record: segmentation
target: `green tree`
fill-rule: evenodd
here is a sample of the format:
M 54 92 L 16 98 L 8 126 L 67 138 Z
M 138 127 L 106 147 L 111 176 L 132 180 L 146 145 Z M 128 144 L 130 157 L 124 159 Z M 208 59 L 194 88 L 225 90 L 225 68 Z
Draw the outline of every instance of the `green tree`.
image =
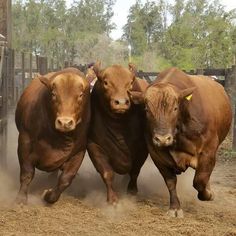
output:
M 163 35 L 166 29 L 166 9 L 167 7 L 164 1 L 160 1 L 156 2 L 152 1 L 148 1 L 144 4 L 141 3 L 141 1 L 137 1 L 131 8 L 130 7 L 127 24 L 123 27 L 124 31 L 123 39 L 129 42 L 133 49 L 133 53 L 136 55 L 140 55 L 147 50 L 151 50 L 153 46 L 156 42 L 161 42 L 163 38 Z
M 187 2 L 182 11 L 179 11 L 175 9 L 181 9 L 182 2 L 176 1 L 175 5 L 171 7 L 175 10 L 172 24 L 169 26 L 165 36 L 165 42 L 163 46 L 163 52 L 165 57 L 174 65 L 186 69 L 193 69 L 197 67 L 228 67 L 232 62 L 232 40 L 231 33 L 233 25 L 232 20 L 233 16 L 233 12 L 226 12 L 218 0 L 211 3 L 205 0 L 191 0 Z
M 99 34 L 106 33 L 108 36 L 114 26 L 111 22 L 111 17 L 113 16 L 113 12 L 112 8 L 115 2 L 114 0 L 81 0 L 73 3 L 71 7 L 67 9 L 65 0 L 16 0 L 13 4 L 13 44 L 16 49 L 32 52 L 50 57 L 56 59 L 57 63 L 62 65 L 65 59 L 73 62 L 75 58 L 83 55 L 79 55 L 83 50 L 77 50 L 84 45 L 78 45 L 84 36 L 88 39 L 93 34 L 98 37 Z

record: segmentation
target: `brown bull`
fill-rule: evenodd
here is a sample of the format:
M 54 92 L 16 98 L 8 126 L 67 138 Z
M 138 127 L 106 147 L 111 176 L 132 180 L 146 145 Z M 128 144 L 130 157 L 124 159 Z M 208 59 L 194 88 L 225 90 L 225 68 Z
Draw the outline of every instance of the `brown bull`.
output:
M 19 132 L 18 147 L 18 155 L 20 166 L 20 180 L 21 186 L 17 198 L 17 203 L 27 203 L 27 197 L 28 187 L 34 176 L 35 168 L 49 172 L 60 169 L 62 172 L 59 178 L 57 186 L 53 189 L 47 190 L 44 196 L 45 201 L 49 203 L 53 203 L 57 201 L 62 193 L 70 184 L 77 172 L 83 159 L 86 150 L 87 134 L 90 117 L 90 102 L 89 85 L 83 74 L 78 70 L 73 68 L 69 68 L 62 71 L 35 78 L 25 90 L 20 99 L 17 105 L 15 118 L 17 127 Z
M 218 147 L 228 133 L 230 126 L 232 117 L 230 103 L 228 98 L 222 86 L 208 77 L 202 76 L 190 76 L 175 68 L 172 68 L 160 73 L 157 79 L 146 91 L 143 96 L 143 101 L 145 105 L 147 121 L 147 133 L 146 137 L 149 151 L 152 158 L 155 164 L 164 178 L 170 194 L 170 207 L 169 214 L 174 217 L 182 217 L 182 212 L 176 190 L 176 182 L 177 184 L 176 174 L 183 172 L 189 167 L 196 169 L 193 185 L 198 192 L 198 198 L 201 200 L 213 200 L 213 193 L 210 188 L 209 179 L 215 164 L 216 154 Z M 138 97 L 136 92 L 134 99 Z M 139 96 L 139 103 L 141 98 Z
M 92 91 L 94 85 L 97 80 L 97 77 L 94 71 L 93 66 L 92 66 L 88 68 L 86 72 L 86 77 L 90 85 L 90 91 Z
M 132 104 L 129 93 L 130 93 L 131 89 L 141 91 L 141 86 L 147 87 L 148 84 L 144 82 L 140 83 L 135 77 L 134 69 L 131 65 L 129 70 L 119 65 L 114 65 L 102 70 L 96 64 L 94 68 L 98 79 L 93 89 L 91 97 L 91 102 L 92 112 L 88 143 L 88 153 L 96 169 L 100 174 L 107 188 L 107 201 L 111 203 L 117 202 L 118 198 L 116 193 L 113 188 L 113 178 L 114 172 L 121 174 L 130 174 L 130 181 L 128 187 L 128 192 L 135 194 L 137 191 L 137 178 L 141 168 L 147 157 L 147 149 L 145 144 L 144 131 L 144 121 L 145 115 L 140 106 Z

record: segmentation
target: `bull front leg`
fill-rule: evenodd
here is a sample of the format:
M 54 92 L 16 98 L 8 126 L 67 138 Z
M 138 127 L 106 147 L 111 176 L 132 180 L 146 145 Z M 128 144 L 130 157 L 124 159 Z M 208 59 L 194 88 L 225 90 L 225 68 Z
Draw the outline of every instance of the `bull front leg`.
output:
M 114 191 L 113 186 L 114 171 L 113 170 L 109 163 L 108 163 L 106 155 L 103 150 L 100 146 L 92 142 L 89 142 L 88 145 L 88 152 L 91 160 L 94 166 L 101 176 L 106 186 L 107 190 L 107 202 L 112 204 L 116 204 L 118 201 L 118 197 L 116 192 Z
M 209 181 L 210 177 L 215 165 L 215 160 L 216 160 L 215 156 L 215 152 L 214 152 L 210 155 L 205 155 L 204 153 L 199 157 L 199 161 L 197 166 L 194 178 L 193 183 L 194 188 L 198 191 L 198 199 L 204 201 L 210 201 L 214 199 L 214 194 L 210 187 Z
M 58 182 L 55 188 L 53 189 L 45 190 L 43 194 L 43 197 L 46 202 L 52 204 L 56 202 L 59 198 L 61 194 L 71 183 L 80 167 L 84 157 L 85 151 L 85 150 L 80 152 L 71 158 L 66 162 L 63 165 L 62 169 L 62 173 L 60 174 Z
M 176 174 L 173 173 L 169 170 L 160 171 L 163 177 L 169 192 L 170 198 L 170 208 L 168 212 L 166 213 L 171 217 L 183 218 L 183 212 L 181 208 L 179 199 L 177 193 L 176 189 L 177 179 Z
M 16 203 L 19 204 L 27 204 L 28 198 L 28 189 L 31 182 L 34 176 L 35 172 L 35 168 L 32 157 L 30 159 L 31 142 L 30 138 L 27 132 L 21 132 L 19 133 L 18 142 L 18 151 L 17 149 L 20 168 L 20 188 L 18 194 L 16 198 Z
M 160 167 L 160 166 L 156 159 L 154 158 L 152 158 L 155 164 L 159 170 L 164 179 L 165 182 L 169 192 L 170 200 L 170 207 L 167 213 L 168 216 L 172 217 L 183 218 L 183 212 L 181 208 L 179 199 L 177 193 L 176 189 L 177 179 L 175 172 L 172 169 Z

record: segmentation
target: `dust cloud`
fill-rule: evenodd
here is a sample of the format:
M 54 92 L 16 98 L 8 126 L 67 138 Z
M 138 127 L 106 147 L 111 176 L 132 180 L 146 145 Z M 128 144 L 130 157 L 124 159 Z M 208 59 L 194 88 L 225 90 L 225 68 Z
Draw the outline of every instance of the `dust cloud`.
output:
M 3 160 L 5 157 L 5 161 L 2 161 L 3 163 L 5 162 L 7 166 L 0 166 L 0 205 L 6 206 L 12 203 L 13 203 L 15 197 L 17 192 L 16 190 L 17 188 L 17 184 L 16 177 L 17 179 L 19 173 L 17 169 L 18 160 L 17 157 L 16 153 L 17 147 L 17 137 L 18 133 L 15 126 L 13 113 L 12 111 L 8 117 L 7 132 L 7 136 L 4 138 L 7 138 L 7 145 L 6 156 L 1 156 L 0 158 Z
M 131 214 L 136 209 L 139 202 L 145 202 L 155 199 L 156 203 L 155 202 L 156 207 L 164 202 L 167 211 L 168 208 L 169 200 L 169 194 L 163 178 L 149 156 L 141 171 L 138 181 L 138 186 L 139 192 L 137 197 L 130 196 L 126 194 L 126 191 L 129 180 L 128 175 L 122 176 L 116 174 L 114 180 L 114 189 L 118 192 L 119 200 L 118 204 L 114 206 L 108 205 L 106 202 L 106 188 L 100 176 L 96 171 L 91 162 L 87 154 L 86 154 L 85 158 L 76 178 L 66 193 L 77 198 L 81 199 L 89 206 L 99 208 L 103 214 L 111 220 L 117 220 L 122 219 L 123 216 Z M 192 186 L 193 176 L 194 172 L 190 170 L 178 177 L 177 189 L 179 194 L 180 200 L 189 200 L 192 205 L 197 201 L 196 192 Z
M 110 207 L 106 202 L 106 188 L 100 176 L 96 171 L 87 154 L 86 153 L 83 163 L 70 187 L 63 193 L 70 196 L 81 199 L 88 205 L 102 209 L 104 213 L 111 216 L 118 215 L 122 216 L 123 212 L 132 211 L 135 207 L 135 202 L 137 199 L 126 195 L 126 189 L 128 184 L 129 178 L 128 176 L 115 175 L 114 188 L 118 193 L 120 200 L 116 207 Z M 11 204 L 15 198 L 19 188 L 19 165 L 16 151 L 17 149 L 17 143 L 18 133 L 15 126 L 13 112 L 9 114 L 8 123 L 7 146 L 7 154 L 6 158 L 7 162 L 7 168 L 1 170 L 0 175 L 0 204 Z M 146 199 L 155 198 L 158 202 L 158 198 L 165 198 L 167 204 L 169 201 L 169 194 L 163 179 L 155 165 L 149 157 L 143 167 L 138 180 L 138 186 L 139 190 L 138 197 L 140 199 Z M 38 204 L 42 205 L 41 195 L 45 189 L 51 188 L 56 185 L 55 173 L 54 176 L 42 171 L 36 171 L 35 176 L 30 186 L 28 202 L 33 205 Z M 196 191 L 192 188 L 193 171 L 187 171 L 187 172 L 178 177 L 177 187 L 180 199 L 183 197 L 194 200 L 196 197 Z

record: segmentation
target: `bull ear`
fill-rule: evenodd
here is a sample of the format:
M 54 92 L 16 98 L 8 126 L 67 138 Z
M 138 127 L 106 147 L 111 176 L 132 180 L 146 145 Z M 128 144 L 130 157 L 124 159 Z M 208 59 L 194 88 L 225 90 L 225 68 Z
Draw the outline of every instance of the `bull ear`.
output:
M 91 84 L 97 77 L 93 69 L 93 67 L 89 68 L 88 68 L 86 73 L 86 77 L 89 83 Z
M 43 83 L 46 87 L 50 89 L 51 88 L 50 84 L 50 80 L 47 78 L 43 76 L 39 76 L 41 77 L 38 77 L 41 83 Z
M 136 75 L 137 71 L 137 68 L 135 64 L 131 63 L 128 64 L 128 65 L 130 72 L 131 72 Z
M 128 64 L 129 70 L 133 75 L 133 82 L 134 82 L 136 74 L 137 74 L 137 69 L 135 64 L 131 63 Z
M 93 66 L 93 70 L 95 73 L 98 79 L 101 78 L 101 61 L 97 61 Z
M 181 91 L 180 96 L 182 99 L 185 99 L 189 101 L 193 98 L 192 97 L 193 93 L 196 88 L 197 87 L 192 87 L 185 89 Z
M 144 104 L 144 94 L 141 92 L 135 91 L 130 91 L 130 93 L 129 91 L 130 97 L 134 104 Z

